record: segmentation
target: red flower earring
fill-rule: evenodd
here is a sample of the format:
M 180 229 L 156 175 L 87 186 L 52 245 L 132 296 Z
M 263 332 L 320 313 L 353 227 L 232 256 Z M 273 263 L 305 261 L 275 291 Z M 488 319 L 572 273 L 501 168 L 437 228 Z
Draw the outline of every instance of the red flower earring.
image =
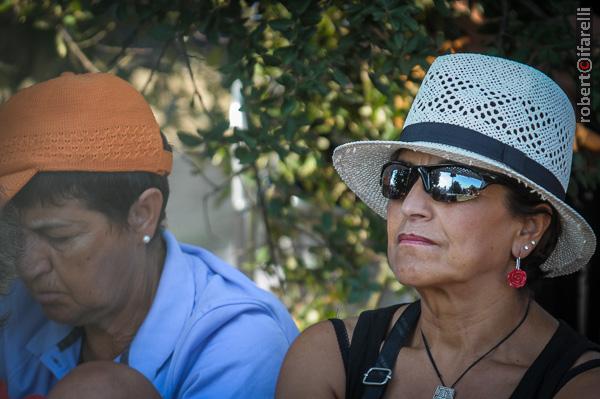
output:
M 527 275 L 525 271 L 520 269 L 521 258 L 517 256 L 516 263 L 516 267 L 507 274 L 507 280 L 510 287 L 517 288 L 522 288 L 526 283 L 527 279 Z
M 510 287 L 517 288 L 521 288 L 526 285 L 527 277 L 527 273 L 521 269 L 521 258 L 519 255 L 516 260 L 516 264 L 514 269 L 507 274 L 507 280 Z M 523 248 L 527 254 L 530 248 L 527 244 Z M 532 247 L 536 245 L 536 241 L 530 241 Z

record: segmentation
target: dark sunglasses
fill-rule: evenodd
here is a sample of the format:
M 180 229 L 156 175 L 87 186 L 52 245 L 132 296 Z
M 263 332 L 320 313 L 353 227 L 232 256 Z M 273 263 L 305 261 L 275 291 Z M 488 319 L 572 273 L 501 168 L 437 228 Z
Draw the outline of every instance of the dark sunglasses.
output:
M 481 191 L 491 184 L 505 182 L 504 177 L 461 165 L 454 164 L 418 165 L 411 166 L 399 161 L 392 161 L 385 164 L 382 168 L 380 180 L 383 196 L 393 200 L 404 199 L 420 176 L 425 190 L 434 200 L 442 202 L 460 202 L 470 200 L 478 197 Z

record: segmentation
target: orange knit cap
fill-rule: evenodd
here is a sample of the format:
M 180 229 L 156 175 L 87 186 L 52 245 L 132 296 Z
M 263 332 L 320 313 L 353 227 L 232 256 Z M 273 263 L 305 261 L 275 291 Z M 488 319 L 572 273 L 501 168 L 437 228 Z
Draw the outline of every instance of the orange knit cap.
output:
M 172 153 L 164 138 L 149 106 L 141 94 L 125 81 L 113 75 L 101 73 L 82 74 L 64 73 L 60 77 L 37 84 L 18 92 L 0 107 L 0 147 L 2 151 L 0 158 L 0 207 L 4 206 L 37 172 L 54 171 L 130 172 L 135 171 L 151 172 L 161 175 L 168 175 L 172 167 Z

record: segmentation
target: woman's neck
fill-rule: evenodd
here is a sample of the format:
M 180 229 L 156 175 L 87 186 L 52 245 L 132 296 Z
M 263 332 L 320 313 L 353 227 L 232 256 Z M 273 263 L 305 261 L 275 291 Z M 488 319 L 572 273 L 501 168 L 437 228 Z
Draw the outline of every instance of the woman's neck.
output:
M 148 248 L 147 255 L 140 260 L 140 264 L 138 268 L 139 274 L 134 278 L 131 286 L 121 303 L 111 312 L 104 317 L 97 323 L 83 325 L 85 334 L 84 344 L 82 348 L 82 357 L 83 361 L 100 360 L 112 360 L 117 356 L 123 353 L 129 346 L 146 317 L 152 305 L 158 286 L 164 263 L 166 250 L 164 242 L 160 241 L 155 248 Z
M 517 325 L 525 313 L 529 298 L 527 291 L 520 292 L 511 288 L 496 290 L 488 290 L 480 288 L 470 290 L 466 287 L 462 287 L 457 293 L 450 290 L 428 289 L 419 290 L 422 298 L 421 315 L 418 327 L 422 330 L 433 350 L 437 349 L 446 353 L 459 352 L 467 356 L 471 354 L 479 354 L 492 346 L 501 339 Z

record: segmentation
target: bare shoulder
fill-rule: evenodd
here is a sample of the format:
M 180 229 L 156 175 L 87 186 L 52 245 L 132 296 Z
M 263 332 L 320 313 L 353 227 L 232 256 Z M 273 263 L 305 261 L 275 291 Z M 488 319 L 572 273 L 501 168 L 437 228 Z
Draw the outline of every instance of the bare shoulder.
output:
M 579 398 L 577 399 L 597 398 L 600 391 L 600 367 L 595 367 L 581 373 L 572 378 L 554 397 L 557 399 Z M 575 367 L 592 360 L 600 360 L 600 352 L 590 351 L 583 354 L 577 361 L 574 366 Z
M 345 372 L 335 332 L 332 323 L 328 321 L 322 321 L 308 328 L 296 339 L 286 355 L 278 380 L 276 392 L 276 398 L 342 398 L 345 386 Z
M 333 324 L 329 321 L 322 321 L 306 329 L 295 341 L 289 350 L 284 361 L 279 377 L 276 390 L 276 398 L 294 399 L 299 398 L 313 398 L 317 399 L 334 398 L 343 398 L 345 394 L 345 383 L 346 377 L 342 357 Z M 358 321 L 357 317 L 343 319 L 350 342 Z M 406 307 L 402 306 L 395 313 L 390 328 L 402 313 Z

